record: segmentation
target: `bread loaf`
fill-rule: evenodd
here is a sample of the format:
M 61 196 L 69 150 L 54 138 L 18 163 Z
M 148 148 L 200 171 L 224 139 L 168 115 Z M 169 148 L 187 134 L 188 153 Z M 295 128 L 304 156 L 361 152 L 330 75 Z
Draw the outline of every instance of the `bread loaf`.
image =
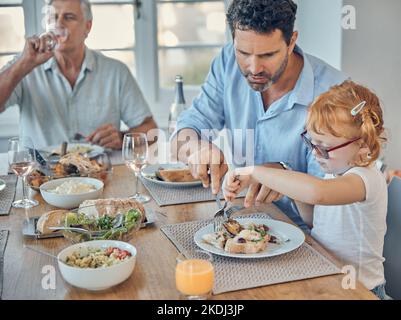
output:
M 47 212 L 40 217 L 37 223 L 36 229 L 42 234 L 50 234 L 57 231 L 58 230 L 51 230 L 47 228 L 52 227 L 54 227 L 63 226 L 66 214 L 70 211 L 67 210 L 54 210 Z
M 79 206 L 79 212 L 84 213 L 89 216 L 100 217 L 106 215 L 110 216 L 114 216 L 120 213 L 125 213 L 132 209 L 137 209 L 141 214 L 141 222 L 145 221 L 145 210 L 142 204 L 135 200 L 126 198 L 119 199 L 115 198 L 109 199 L 86 200 Z
M 185 169 L 159 169 L 157 172 L 157 176 L 164 181 L 169 182 L 191 182 L 198 181 L 198 179 L 193 178 L 189 169 L 183 168 Z

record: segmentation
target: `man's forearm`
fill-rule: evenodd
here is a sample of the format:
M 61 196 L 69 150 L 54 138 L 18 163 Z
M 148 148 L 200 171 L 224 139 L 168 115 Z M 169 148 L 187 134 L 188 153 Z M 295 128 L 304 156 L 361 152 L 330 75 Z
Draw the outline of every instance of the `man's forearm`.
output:
M 5 109 L 5 105 L 7 101 L 10 97 L 13 91 L 19 83 L 32 69 L 31 67 L 20 60 L 17 60 L 16 62 L 2 72 L 0 74 L 0 112 L 3 112 Z

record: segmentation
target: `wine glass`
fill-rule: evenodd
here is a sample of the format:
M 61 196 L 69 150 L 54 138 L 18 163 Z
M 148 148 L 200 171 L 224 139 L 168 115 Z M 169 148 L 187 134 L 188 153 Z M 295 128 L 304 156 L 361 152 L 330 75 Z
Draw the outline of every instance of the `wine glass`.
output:
M 193 250 L 190 254 L 191 258 L 187 258 L 181 253 L 177 258 L 176 270 L 175 274 L 176 282 L 176 287 L 180 294 L 180 299 L 193 300 L 206 300 L 211 294 L 214 284 L 214 268 L 212 263 L 213 261 L 212 255 L 208 252 L 201 250 Z
M 135 195 L 130 198 L 142 203 L 146 203 L 150 200 L 149 196 L 139 193 L 138 188 L 138 182 L 142 169 L 146 165 L 146 161 L 148 156 L 148 143 L 147 139 L 146 134 L 142 133 L 128 133 L 124 135 L 122 150 L 122 158 L 128 168 L 134 171 L 136 179 L 136 191 Z
M 9 165 L 12 171 L 19 177 L 23 178 L 23 200 L 18 200 L 13 202 L 12 206 L 16 208 L 22 208 L 26 209 L 31 208 L 38 205 L 38 201 L 29 199 L 26 195 L 26 177 L 30 174 L 34 167 L 36 159 L 34 146 L 32 140 L 28 137 L 15 137 L 10 139 L 9 138 L 8 151 L 8 159 Z

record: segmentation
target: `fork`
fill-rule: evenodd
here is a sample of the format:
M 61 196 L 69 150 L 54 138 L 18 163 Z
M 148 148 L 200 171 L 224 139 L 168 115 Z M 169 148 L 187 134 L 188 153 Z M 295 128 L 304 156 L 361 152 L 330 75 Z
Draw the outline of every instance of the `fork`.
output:
M 217 205 L 219 209 L 215 214 L 214 217 L 214 232 L 218 232 L 221 231 L 224 218 L 225 214 L 225 210 L 228 204 L 228 203 L 226 200 L 223 206 L 221 206 L 220 197 L 219 199 L 219 194 L 216 194 L 215 198 Z
M 226 219 L 230 219 L 231 215 L 238 211 L 242 210 L 246 207 L 242 206 L 232 206 L 225 211 L 225 215 Z

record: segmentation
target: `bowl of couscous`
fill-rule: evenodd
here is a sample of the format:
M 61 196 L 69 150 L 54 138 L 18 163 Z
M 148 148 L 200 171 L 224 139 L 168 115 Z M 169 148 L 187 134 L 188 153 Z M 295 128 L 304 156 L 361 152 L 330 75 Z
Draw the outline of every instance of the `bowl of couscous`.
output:
M 129 278 L 133 271 L 135 266 L 137 251 L 133 245 L 125 242 L 110 240 L 96 240 L 75 244 L 68 247 L 61 251 L 58 255 L 58 263 L 60 271 L 65 281 L 73 286 L 89 290 L 105 290 L 124 281 Z

